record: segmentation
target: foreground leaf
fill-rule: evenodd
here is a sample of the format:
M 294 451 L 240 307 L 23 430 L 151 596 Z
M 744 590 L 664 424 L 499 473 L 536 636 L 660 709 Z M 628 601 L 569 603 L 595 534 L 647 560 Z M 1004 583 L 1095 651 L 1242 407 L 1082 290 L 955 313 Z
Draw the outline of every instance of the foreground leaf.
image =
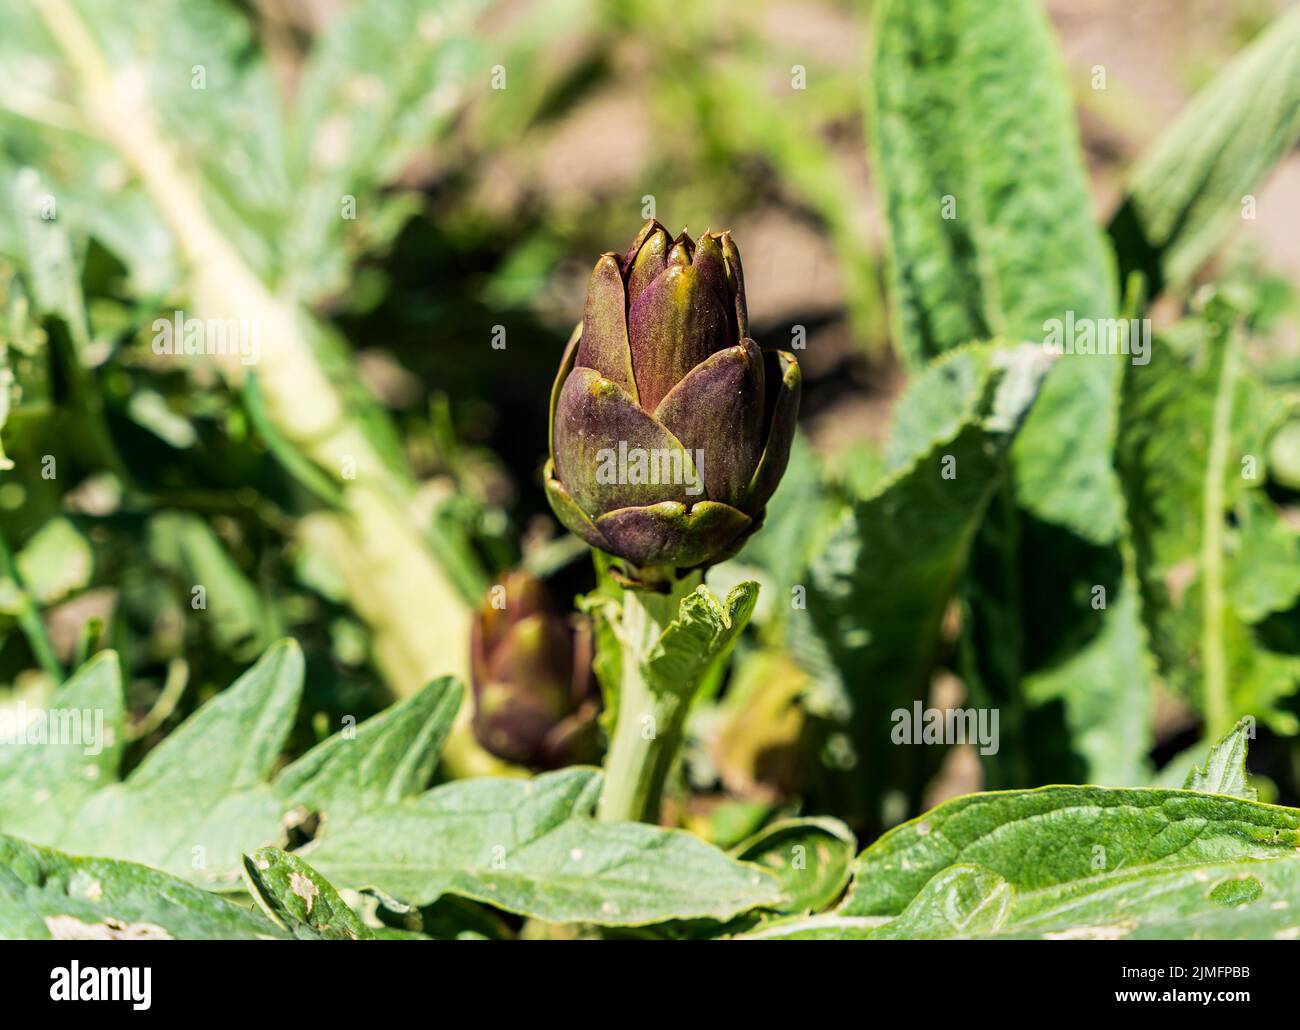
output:
M 1006 879 L 978 866 L 958 865 L 935 876 L 898 918 L 888 919 L 833 914 L 777 924 L 746 936 L 750 939 L 844 939 L 1007 938 L 1066 940 L 1165 939 L 1300 939 L 1300 859 L 1281 858 L 1271 861 L 1213 862 L 1189 867 L 1159 868 L 1119 875 L 1101 882 L 1057 886 L 1035 891 L 1013 891 Z
M 273 646 L 246 674 L 202 707 L 149 754 L 125 781 L 92 795 L 59 838 L 59 845 L 74 852 L 111 855 L 207 881 L 229 879 L 237 871 L 242 851 L 279 838 L 283 805 L 265 782 L 280 753 L 292 723 L 302 687 L 303 659 L 297 643 L 286 641 Z
M 1191 866 L 1225 860 L 1293 858 L 1300 843 L 1300 811 L 1189 791 L 1084 787 L 1047 787 L 1034 790 L 971 795 L 943 804 L 926 815 L 886 833 L 859 857 L 853 889 L 842 912 L 854 915 L 898 915 L 934 875 L 957 863 L 975 864 L 999 874 L 1017 891 L 1069 884 L 1146 866 Z
M 860 855 L 849 899 L 831 914 L 771 925 L 749 936 L 767 939 L 842 939 L 1012 936 L 1075 939 L 1300 936 L 1300 856 L 1300 812 L 1224 795 L 1157 789 L 1118 790 L 1094 787 L 1050 787 L 1037 790 L 982 794 L 956 799 L 886 834 Z M 1244 726 L 1212 751 L 1201 783 L 1230 786 L 1235 774 L 1222 772 L 1244 761 Z
M 302 859 L 276 848 L 264 848 L 243 859 L 244 881 L 257 904 L 276 925 L 301 937 L 312 939 L 356 940 L 373 938 L 373 933 L 342 900 L 334 887 Z
M 100 939 L 269 939 L 289 936 L 264 917 L 181 880 L 146 867 L 113 859 L 77 858 L 0 835 L 0 938 L 85 940 Z
M 526 780 L 486 778 L 448 783 L 421 796 L 379 810 L 322 839 L 302 854 L 333 883 L 350 887 L 374 887 L 411 905 L 426 905 L 448 893 L 547 921 L 630 926 L 693 918 L 725 919 L 755 907 L 774 905 L 782 896 L 777 882 L 755 867 L 739 863 L 689 834 L 639 823 L 602 823 L 588 818 L 601 790 L 601 775 L 594 769 L 575 768 Z
M 784 898 L 775 908 L 782 913 L 817 912 L 836 901 L 847 885 L 852 869 L 855 838 L 846 826 L 837 819 L 823 817 L 782 820 L 767 827 L 734 848 L 731 853 L 739 860 L 753 863 L 771 872 L 781 882 Z

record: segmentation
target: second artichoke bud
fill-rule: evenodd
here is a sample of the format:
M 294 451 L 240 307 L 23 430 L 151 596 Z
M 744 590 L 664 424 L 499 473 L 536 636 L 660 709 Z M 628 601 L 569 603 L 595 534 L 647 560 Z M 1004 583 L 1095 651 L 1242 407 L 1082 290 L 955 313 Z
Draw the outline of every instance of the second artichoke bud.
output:
M 593 760 L 596 748 L 596 718 L 598 706 L 592 673 L 593 645 L 589 620 L 582 616 L 560 617 L 542 583 L 526 572 L 510 572 L 501 585 L 493 588 L 474 619 L 471 631 L 471 677 L 475 703 L 474 730 L 481 745 L 500 758 L 535 768 L 548 769 Z
M 800 373 L 793 354 L 759 348 L 749 336 L 741 260 L 729 233 L 706 233 L 693 242 L 684 232 L 675 239 L 654 219 L 646 224 L 626 255 L 603 254 L 592 273 L 582 325 L 566 351 L 551 398 L 550 455 L 545 474 L 548 498 L 562 524 L 593 546 L 638 566 L 704 567 L 734 555 L 760 522 L 788 461 L 799 401 Z

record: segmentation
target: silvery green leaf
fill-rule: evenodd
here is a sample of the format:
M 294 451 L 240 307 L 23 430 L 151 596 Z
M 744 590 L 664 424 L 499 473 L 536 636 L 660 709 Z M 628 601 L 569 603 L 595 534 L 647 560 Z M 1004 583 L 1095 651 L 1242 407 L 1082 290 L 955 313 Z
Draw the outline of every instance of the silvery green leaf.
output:
M 426 905 L 449 893 L 550 922 L 582 922 L 613 926 L 638 926 L 678 919 L 722 919 L 780 901 L 779 883 L 755 866 L 740 863 L 689 834 L 640 823 L 598 822 L 589 817 L 601 790 L 602 776 L 594 769 L 576 767 L 529 780 L 485 778 L 453 782 L 397 804 L 381 808 L 322 838 L 302 855 L 331 882 L 344 887 L 374 887 L 410 905 Z
M 205 882 L 229 880 L 236 872 L 243 851 L 281 839 L 282 801 L 266 782 L 290 730 L 302 688 L 303 657 L 295 641 L 279 642 L 231 686 L 210 700 L 155 748 L 126 779 L 90 796 L 58 838 L 59 846 L 76 853 L 107 855 L 142 862 Z
M 326 827 L 343 824 L 365 812 L 421 792 L 428 784 L 462 699 L 462 688 L 452 677 L 438 678 L 419 693 L 397 703 L 352 730 L 338 732 L 285 768 L 273 783 L 288 807 L 299 806 L 325 814 Z

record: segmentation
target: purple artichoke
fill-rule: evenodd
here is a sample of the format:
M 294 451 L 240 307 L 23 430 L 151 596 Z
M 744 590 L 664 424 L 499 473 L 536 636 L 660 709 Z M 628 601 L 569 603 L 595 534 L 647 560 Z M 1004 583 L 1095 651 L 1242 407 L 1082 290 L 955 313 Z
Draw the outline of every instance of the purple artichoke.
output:
M 583 321 L 568 346 L 551 396 L 550 454 L 544 476 L 550 504 L 565 527 L 599 549 L 638 566 L 704 567 L 734 555 L 757 526 L 786 466 L 795 428 L 801 376 L 793 354 L 759 348 L 749 337 L 741 260 L 729 233 L 706 233 L 693 243 L 684 232 L 674 240 L 656 219 L 645 224 L 625 258 L 609 252 L 599 258 L 590 280 Z
M 482 605 L 471 628 L 471 676 L 475 703 L 474 730 L 481 745 L 500 758 L 543 770 L 590 760 L 595 756 L 597 703 L 592 671 L 593 643 L 589 619 L 576 615 L 566 619 L 556 613 L 545 586 L 532 575 L 514 570 L 504 578 L 504 607 L 493 606 L 491 595 Z

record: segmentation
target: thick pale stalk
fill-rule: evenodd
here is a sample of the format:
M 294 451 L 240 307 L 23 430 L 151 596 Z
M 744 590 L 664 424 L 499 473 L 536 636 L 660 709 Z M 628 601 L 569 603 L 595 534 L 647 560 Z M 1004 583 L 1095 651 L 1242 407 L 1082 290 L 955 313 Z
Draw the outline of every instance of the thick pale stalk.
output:
M 701 583 L 702 575 L 697 572 L 675 582 L 670 593 L 660 594 L 638 589 L 625 589 L 616 632 L 621 648 L 621 678 L 616 723 L 605 765 L 605 783 L 598 807 L 598 818 L 608 821 L 657 821 L 663 786 L 679 749 L 688 708 L 699 684 L 695 682 L 672 684 L 671 689 L 657 689 L 644 675 L 644 661 L 667 625 L 677 616 L 681 600 Z
M 329 554 L 338 561 L 354 608 L 374 629 L 376 658 L 390 687 L 399 694 L 412 694 L 437 674 L 451 673 L 466 678 L 470 609 L 429 549 L 413 516 L 413 484 L 384 460 L 345 408 L 342 397 L 321 368 L 309 339 L 310 319 L 295 304 L 270 292 L 211 219 L 204 205 L 200 185 L 185 169 L 157 126 L 142 80 L 115 75 L 76 10 L 64 0 L 40 0 L 35 6 L 79 79 L 84 109 L 95 129 L 117 150 L 143 184 L 172 231 L 190 274 L 190 292 L 201 316 L 213 319 L 244 319 L 258 327 L 261 352 L 255 370 L 268 417 L 282 435 L 343 485 L 347 514 L 314 516 L 306 525 L 316 538 L 327 537 L 339 548 Z M 481 750 L 471 736 L 466 705 L 443 758 L 452 776 L 503 770 L 503 765 Z M 249 370 L 237 355 L 212 357 L 232 385 L 241 385 Z

